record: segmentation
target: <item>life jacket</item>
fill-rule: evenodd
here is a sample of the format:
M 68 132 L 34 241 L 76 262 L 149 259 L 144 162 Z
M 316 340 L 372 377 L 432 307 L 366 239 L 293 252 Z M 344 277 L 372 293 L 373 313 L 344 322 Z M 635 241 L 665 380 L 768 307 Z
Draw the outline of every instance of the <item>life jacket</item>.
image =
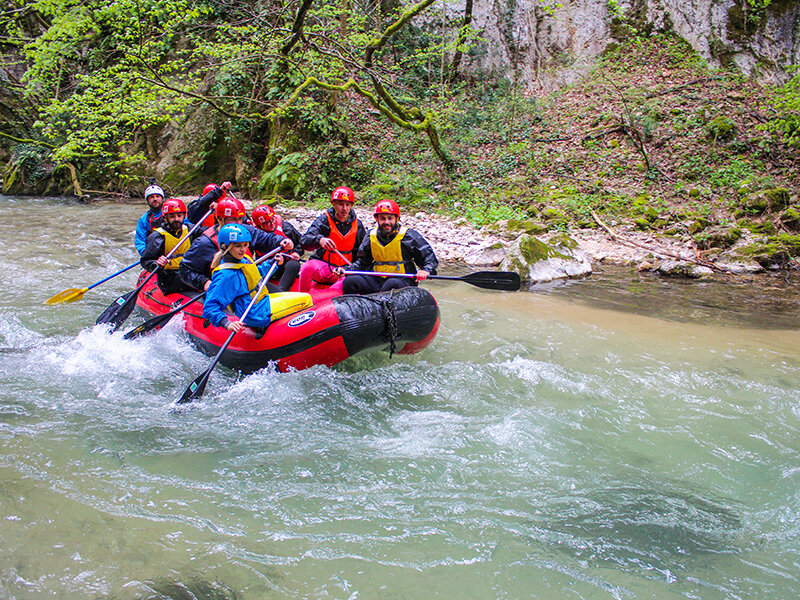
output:
M 168 255 L 177 245 L 177 249 L 168 262 L 163 268 L 166 270 L 177 270 L 182 260 L 183 256 L 190 247 L 191 241 L 188 235 L 189 231 L 187 225 L 182 225 L 182 230 L 179 236 L 174 235 L 162 227 L 158 227 L 154 231 L 160 234 L 164 239 L 164 254 Z M 180 240 L 185 237 L 182 241 Z
M 373 270 L 377 272 L 396 273 L 406 273 L 405 262 L 402 257 L 402 250 L 401 243 L 408 228 L 401 226 L 397 233 L 391 241 L 385 246 L 381 245 L 377 238 L 378 228 L 375 228 L 370 231 L 370 239 L 371 251 L 374 265 Z
M 215 226 L 213 226 L 208 228 L 203 231 L 203 235 L 209 238 L 215 245 L 219 250 L 220 248 L 218 240 L 218 231 Z M 248 247 L 245 254 L 250 257 L 254 256 L 249 246 Z
M 149 231 L 154 231 L 161 222 L 162 216 L 162 211 L 159 210 L 158 214 L 151 211 L 146 212 Z
M 358 219 L 353 219 L 350 229 L 346 234 L 342 235 L 330 213 L 326 212 L 330 228 L 330 233 L 328 237 L 332 240 L 341 254 L 345 257 L 344 259 L 335 252 L 324 251 L 321 259 L 335 266 L 344 266 L 348 264 L 348 261 L 352 262 L 358 230 Z
M 244 275 L 250 295 L 251 299 L 255 297 L 258 286 L 262 276 L 257 266 L 250 256 L 246 256 L 239 262 L 222 262 L 214 271 L 225 269 L 239 270 Z M 269 292 L 265 285 L 255 302 L 257 302 L 268 296 Z

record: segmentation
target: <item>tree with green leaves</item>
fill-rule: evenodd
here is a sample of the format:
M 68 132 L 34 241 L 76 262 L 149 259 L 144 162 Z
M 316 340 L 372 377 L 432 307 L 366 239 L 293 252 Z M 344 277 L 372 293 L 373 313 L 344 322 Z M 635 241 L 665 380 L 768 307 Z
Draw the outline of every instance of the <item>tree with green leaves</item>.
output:
M 260 145 L 264 163 L 260 178 L 261 188 L 279 188 L 281 160 L 301 172 L 304 149 L 321 140 L 337 140 L 345 146 L 351 112 L 375 111 L 398 128 L 425 134 L 437 157 L 448 167 L 454 164 L 441 142 L 437 125 L 438 111 L 428 92 L 438 74 L 420 69 L 433 54 L 443 56 L 453 46 L 418 34 L 441 20 L 432 17 L 433 0 L 404 5 L 386 0 L 357 3 L 310 0 L 259 3 L 182 0 L 120 0 L 110 4 L 96 0 L 15 0 L 15 8 L 0 22 L 6 73 L 12 60 L 24 65 L 16 98 L 17 120 L 0 127 L 0 137 L 15 150 L 33 147 L 54 170 L 68 169 L 77 194 L 81 177 L 96 183 L 110 180 L 117 189 L 140 178 L 158 153 L 153 141 L 167 124 L 179 122 L 195 110 L 212 111 L 218 136 L 208 144 L 229 145 L 258 158 Z

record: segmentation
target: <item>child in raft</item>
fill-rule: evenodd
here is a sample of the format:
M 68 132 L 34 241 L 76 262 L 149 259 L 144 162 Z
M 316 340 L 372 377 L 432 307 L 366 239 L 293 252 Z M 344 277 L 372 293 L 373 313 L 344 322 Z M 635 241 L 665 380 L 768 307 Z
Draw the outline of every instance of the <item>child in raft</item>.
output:
M 238 332 L 246 325 L 252 328 L 265 328 L 270 324 L 272 311 L 268 294 L 281 291 L 278 287 L 270 283 L 265 286 L 247 316 L 244 322 L 231 320 L 225 312 L 228 305 L 239 318 L 244 313 L 256 293 L 260 279 L 268 272 L 271 262 L 266 261 L 257 266 L 249 254 L 249 242 L 253 239 L 247 228 L 240 224 L 228 224 L 219 229 L 218 238 L 220 249 L 215 255 L 211 266 L 212 278 L 204 302 L 203 317 L 209 320 L 212 325 L 224 327 L 230 331 Z M 283 261 L 279 258 L 275 258 L 279 265 Z

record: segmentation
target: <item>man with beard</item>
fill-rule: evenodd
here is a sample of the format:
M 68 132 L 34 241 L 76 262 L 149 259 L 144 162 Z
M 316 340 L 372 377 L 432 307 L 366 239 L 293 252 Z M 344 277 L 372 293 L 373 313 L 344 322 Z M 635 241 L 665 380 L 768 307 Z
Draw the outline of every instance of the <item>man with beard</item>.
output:
M 162 225 L 156 228 L 147 236 L 146 245 L 142 253 L 140 262 L 143 268 L 151 272 L 158 266 L 162 267 L 157 274 L 157 285 L 164 294 L 189 290 L 191 288 L 182 283 L 178 275 L 178 270 L 183 257 L 190 247 L 191 240 L 187 235 L 193 223 L 185 222 L 187 210 L 183 202 L 175 198 L 165 201 L 161 207 L 162 217 Z M 175 253 L 168 259 L 166 255 L 176 247 Z M 193 237 L 202 233 L 198 230 Z
M 154 184 L 150 184 L 146 189 L 144 195 L 149 208 L 138 220 L 136 228 L 134 241 L 137 251 L 141 256 L 145 249 L 148 235 L 156 228 L 160 226 L 162 222 L 162 206 L 164 202 L 164 193 L 162 188 Z
M 342 289 L 345 294 L 366 294 L 395 289 L 417 284 L 436 272 L 438 261 L 431 246 L 418 231 L 400 225 L 400 210 L 396 201 L 384 199 L 376 204 L 374 214 L 377 226 L 372 229 L 359 248 L 357 258 L 348 269 L 355 271 L 365 271 L 370 270 L 380 273 L 386 273 L 386 277 L 359 275 L 346 276 Z M 391 273 L 406 274 L 415 274 L 417 278 L 391 277 Z M 341 275 L 343 269 L 339 268 L 335 271 Z

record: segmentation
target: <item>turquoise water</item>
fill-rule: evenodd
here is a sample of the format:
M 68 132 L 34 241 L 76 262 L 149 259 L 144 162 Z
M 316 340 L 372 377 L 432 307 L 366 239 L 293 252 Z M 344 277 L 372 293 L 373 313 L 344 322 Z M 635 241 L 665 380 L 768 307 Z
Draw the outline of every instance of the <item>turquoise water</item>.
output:
M 215 373 L 202 400 L 180 410 L 172 403 L 210 360 L 187 344 L 177 321 L 155 335 L 130 342 L 91 324 L 116 295 L 133 288 L 134 271 L 88 292 L 81 302 L 47 307 L 40 302 L 67 287 L 83 287 L 136 260 L 130 242 L 139 207 L 0 198 L 0 358 L 0 596 L 11 598 L 617 598 L 792 598 L 800 592 L 800 445 L 798 441 L 800 341 L 792 295 L 786 294 L 774 319 L 752 316 L 737 300 L 698 302 L 698 288 L 643 279 L 637 292 L 625 277 L 601 277 L 555 290 L 497 294 L 456 283 L 428 283 L 442 306 L 442 327 L 434 343 L 420 355 L 389 358 L 385 352 L 358 356 L 338 366 L 284 374 L 261 372 L 242 378 L 222 369 Z M 30 245 L 16 241 L 21 231 L 42 242 Z

